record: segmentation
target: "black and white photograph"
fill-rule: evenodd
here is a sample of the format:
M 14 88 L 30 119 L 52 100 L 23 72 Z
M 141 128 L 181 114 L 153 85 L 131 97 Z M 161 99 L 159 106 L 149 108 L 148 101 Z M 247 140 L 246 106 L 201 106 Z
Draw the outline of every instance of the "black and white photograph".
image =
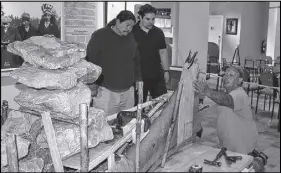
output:
M 280 2 L 270 1 L 129 1 L 13 1 L 3 0 L 1 4 L 1 172 L 238 172 L 280 172 Z
M 52 35 L 57 38 L 61 38 L 61 16 L 62 2 L 52 2 L 48 3 L 40 2 L 1 2 L 1 69 L 6 70 L 17 68 L 22 65 L 23 61 L 19 56 L 13 55 L 7 51 L 7 44 L 11 43 L 15 41 L 23 41 L 33 36 Z
M 237 35 L 238 21 L 238 19 L 234 18 L 230 18 L 226 19 L 226 34 L 233 35 Z

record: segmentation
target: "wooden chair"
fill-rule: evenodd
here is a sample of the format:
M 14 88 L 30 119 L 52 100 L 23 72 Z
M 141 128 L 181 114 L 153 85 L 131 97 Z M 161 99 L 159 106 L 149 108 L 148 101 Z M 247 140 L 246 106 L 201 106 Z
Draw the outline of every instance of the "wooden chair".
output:
M 258 73 L 263 73 L 264 71 L 265 66 L 266 64 L 266 60 L 264 59 L 260 59 L 262 58 L 256 60 L 256 64 L 258 71 Z
M 279 104 L 279 99 L 277 99 L 277 92 L 279 92 L 275 89 L 269 88 L 263 88 L 259 86 L 258 88 L 257 95 L 258 93 L 257 97 L 256 108 L 255 113 L 257 113 L 258 107 L 259 98 L 261 94 L 265 94 L 264 103 L 264 111 L 265 109 L 265 108 L 267 97 L 269 97 L 269 110 L 270 112 L 271 102 L 271 98 L 273 102 L 273 106 L 271 114 L 271 118 L 270 122 L 272 121 L 274 113 L 274 110 L 275 104 Z M 276 78 L 275 78 L 273 73 L 262 73 L 261 75 L 260 73 L 259 81 L 261 85 L 263 85 L 271 87 L 276 87 L 278 86 Z M 279 113 L 279 108 L 278 111 Z
M 275 65 L 275 64 L 279 64 L 280 66 L 280 56 L 277 56 L 274 61 L 274 67 Z
M 271 56 L 267 56 L 263 59 L 265 60 L 265 64 L 272 65 L 272 63 L 273 61 Z

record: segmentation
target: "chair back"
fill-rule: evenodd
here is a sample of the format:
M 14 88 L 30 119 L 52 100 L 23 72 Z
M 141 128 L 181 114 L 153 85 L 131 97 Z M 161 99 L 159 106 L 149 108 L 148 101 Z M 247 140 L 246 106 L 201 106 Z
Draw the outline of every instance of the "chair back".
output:
M 248 57 L 250 56 L 246 57 L 244 63 L 244 67 L 247 67 L 254 68 L 255 61 L 250 57 Z
M 261 86 L 262 85 L 269 86 L 273 87 L 274 86 L 273 73 L 261 73 L 259 78 Z

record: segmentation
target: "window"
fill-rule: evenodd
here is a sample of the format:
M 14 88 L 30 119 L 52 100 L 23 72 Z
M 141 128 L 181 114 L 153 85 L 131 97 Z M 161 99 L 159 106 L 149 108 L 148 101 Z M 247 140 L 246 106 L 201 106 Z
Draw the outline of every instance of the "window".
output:
M 122 1 L 124 2 L 107 2 L 106 5 L 106 11 L 107 11 L 105 24 L 106 24 L 116 17 L 119 12 L 126 9 L 132 12 L 136 15 L 137 13 L 138 5 L 151 4 L 150 2 L 128 2 Z

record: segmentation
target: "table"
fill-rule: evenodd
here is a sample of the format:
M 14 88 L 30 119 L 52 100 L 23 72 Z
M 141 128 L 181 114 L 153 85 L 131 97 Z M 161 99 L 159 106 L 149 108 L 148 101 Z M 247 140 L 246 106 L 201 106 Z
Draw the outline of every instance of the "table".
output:
M 192 165 L 197 164 L 203 166 L 203 172 L 241 172 L 253 162 L 253 157 L 251 156 L 229 151 L 227 151 L 227 155 L 232 156 L 242 156 L 242 160 L 238 160 L 235 164 L 234 162 L 229 168 L 227 165 L 224 158 L 222 156 L 218 161 L 222 162 L 222 166 L 220 167 L 216 167 L 208 165 L 207 165 L 203 163 L 204 159 L 210 160 L 214 160 L 214 159 L 220 150 L 219 148 L 213 148 L 213 147 L 200 144 L 193 143 L 184 147 L 178 151 L 176 155 L 172 156 L 171 157 L 166 163 L 165 167 L 163 168 L 160 167 L 155 170 L 155 172 L 188 172 L 189 169 Z

